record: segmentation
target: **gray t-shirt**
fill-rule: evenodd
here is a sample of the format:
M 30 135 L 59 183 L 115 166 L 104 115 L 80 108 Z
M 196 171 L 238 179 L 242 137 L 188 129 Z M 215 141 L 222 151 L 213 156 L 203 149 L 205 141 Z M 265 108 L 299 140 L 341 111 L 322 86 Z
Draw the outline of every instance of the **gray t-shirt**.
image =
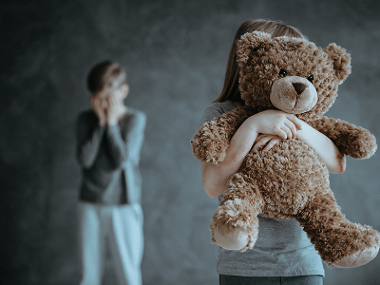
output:
M 320 257 L 300 225 L 296 220 L 287 220 L 279 221 L 272 219 L 259 216 L 259 235 L 256 243 L 253 249 L 244 252 L 227 250 L 219 248 L 217 263 L 217 272 L 221 275 L 252 276 L 260 277 L 287 276 L 318 275 L 324 276 L 324 268 Z M 206 109 L 200 122 L 201 125 L 226 112 L 232 111 L 236 106 L 230 101 L 212 104 Z

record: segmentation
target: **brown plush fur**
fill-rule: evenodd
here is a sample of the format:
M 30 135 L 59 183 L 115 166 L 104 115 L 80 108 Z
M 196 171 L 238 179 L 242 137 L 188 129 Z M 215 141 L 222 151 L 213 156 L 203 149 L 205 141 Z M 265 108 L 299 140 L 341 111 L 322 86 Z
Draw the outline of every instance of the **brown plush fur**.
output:
M 302 226 L 322 258 L 329 266 L 351 267 L 364 264 L 376 256 L 380 241 L 380 234 L 368 226 L 362 226 L 348 221 L 342 213 L 330 188 L 328 170 L 325 164 L 311 147 L 298 139 L 290 139 L 277 144 L 269 152 L 252 151 L 247 155 L 238 173 L 234 174 L 228 182 L 223 198 L 212 219 L 210 228 L 213 242 L 218 242 L 213 234 L 218 230 L 218 237 L 225 236 L 229 241 L 235 237 L 233 233 L 240 230 L 236 236 L 242 236 L 239 232 L 247 233 L 243 238 L 244 246 L 238 249 L 243 251 L 253 247 L 257 238 L 259 229 L 257 215 L 278 219 L 296 219 Z M 245 105 L 223 115 L 203 125 L 193 139 L 193 152 L 200 161 L 216 164 L 224 160 L 226 151 L 232 137 L 241 124 L 249 117 L 261 111 L 275 108 L 271 100 L 271 92 L 273 84 L 282 77 L 280 70 L 285 70 L 289 76 L 308 78 L 313 75 L 314 79 L 308 88 L 315 90 L 318 97 L 312 108 L 301 113 L 296 113 L 296 116 L 327 136 L 332 140 L 343 154 L 359 159 L 368 158 L 373 155 L 377 147 L 374 136 L 367 130 L 337 119 L 333 119 L 323 116 L 335 101 L 338 87 L 351 72 L 350 55 L 342 48 L 332 43 L 325 49 L 319 48 L 313 43 L 301 39 L 282 37 L 272 39 L 270 35 L 262 32 L 244 34 L 238 44 L 237 53 L 240 70 L 240 79 L 239 86 Z M 299 100 L 312 93 L 307 90 L 303 93 L 285 94 L 285 101 Z M 366 258 L 368 252 L 373 255 Z

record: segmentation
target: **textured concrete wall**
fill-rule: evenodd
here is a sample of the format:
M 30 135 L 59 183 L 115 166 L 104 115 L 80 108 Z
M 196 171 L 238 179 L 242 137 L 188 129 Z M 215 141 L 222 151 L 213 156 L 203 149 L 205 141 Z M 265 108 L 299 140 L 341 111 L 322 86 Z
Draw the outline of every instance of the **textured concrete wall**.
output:
M 111 58 L 127 66 L 131 91 L 126 103 L 145 112 L 148 119 L 141 166 L 143 177 L 143 207 L 145 215 L 145 252 L 142 267 L 145 284 L 205 284 L 217 284 L 215 265 L 217 247 L 209 242 L 208 224 L 217 202 L 204 194 L 201 186 L 199 165 L 191 152 L 190 141 L 204 108 L 220 94 L 227 57 L 235 31 L 244 20 L 251 18 L 267 18 L 282 21 L 300 28 L 311 40 L 324 47 L 332 41 L 346 48 L 352 55 L 353 72 L 339 90 L 340 96 L 327 116 L 340 118 L 365 127 L 380 138 L 379 110 L 380 100 L 380 31 L 380 1 L 353 0 L 291 1 L 220 0 L 208 1 L 133 0 L 11 1 L 0 1 L 1 61 L 0 91 L 1 219 L 1 284 L 77 284 L 79 276 L 76 242 L 76 210 L 78 185 L 80 181 L 79 170 L 74 154 L 74 126 L 77 113 L 88 107 L 89 98 L 84 81 L 89 67 L 104 59 Z M 331 184 L 343 212 L 353 221 L 371 225 L 380 231 L 379 158 L 378 154 L 366 162 L 348 159 L 348 168 L 344 174 L 331 176 Z M 327 269 L 325 284 L 379 284 L 380 256 L 366 266 L 349 270 Z M 112 261 L 108 261 L 105 278 L 106 284 L 115 284 Z

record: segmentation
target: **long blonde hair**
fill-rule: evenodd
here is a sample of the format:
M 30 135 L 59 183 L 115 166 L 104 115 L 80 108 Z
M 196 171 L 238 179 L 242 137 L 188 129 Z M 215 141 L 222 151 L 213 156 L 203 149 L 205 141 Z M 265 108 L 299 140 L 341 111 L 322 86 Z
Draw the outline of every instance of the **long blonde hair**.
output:
M 259 20 L 248 20 L 242 23 L 236 33 L 229 55 L 226 70 L 223 88 L 221 94 L 214 102 L 223 102 L 229 100 L 240 103 L 242 105 L 244 105 L 244 101 L 240 98 L 240 92 L 238 88 L 239 80 L 239 69 L 238 65 L 236 61 L 236 44 L 242 35 L 248 32 L 259 31 L 265 32 L 271 34 L 272 38 L 277 37 L 283 36 L 294 37 L 298 38 L 307 39 L 299 30 L 294 27 L 278 22 L 267 20 L 257 19 Z

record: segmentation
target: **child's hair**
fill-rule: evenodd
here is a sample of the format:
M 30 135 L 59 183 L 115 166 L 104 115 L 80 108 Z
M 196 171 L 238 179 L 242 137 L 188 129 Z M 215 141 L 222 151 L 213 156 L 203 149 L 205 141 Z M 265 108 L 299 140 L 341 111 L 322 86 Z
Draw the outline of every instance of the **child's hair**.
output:
M 229 100 L 236 102 L 238 102 L 242 105 L 244 105 L 244 101 L 240 98 L 240 92 L 238 88 L 239 80 L 239 67 L 236 61 L 236 46 L 237 42 L 241 37 L 244 34 L 248 32 L 259 31 L 265 32 L 271 34 L 272 38 L 277 37 L 283 36 L 294 37 L 298 38 L 307 39 L 299 30 L 291 26 L 278 22 L 267 20 L 257 19 L 259 20 L 248 20 L 242 23 L 235 35 L 235 37 L 229 54 L 223 88 L 221 94 L 214 102 L 223 102 Z
M 125 70 L 117 63 L 110 60 L 106 60 L 99 63 L 94 66 L 90 71 L 87 78 L 87 86 L 90 92 L 94 95 L 104 91 L 107 92 L 115 91 L 116 90 L 126 83 L 127 76 Z

